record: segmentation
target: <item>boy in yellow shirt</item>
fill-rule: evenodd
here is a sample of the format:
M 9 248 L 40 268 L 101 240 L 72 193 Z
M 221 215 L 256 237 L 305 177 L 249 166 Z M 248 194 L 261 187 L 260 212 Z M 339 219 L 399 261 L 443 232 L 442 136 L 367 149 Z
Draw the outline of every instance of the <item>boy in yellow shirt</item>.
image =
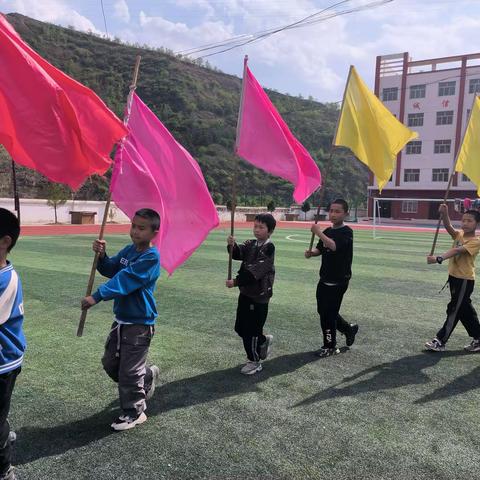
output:
M 454 241 L 453 247 L 442 255 L 438 256 L 427 255 L 427 263 L 432 264 L 436 263 L 441 264 L 445 259 L 449 259 L 449 274 L 448 281 L 451 294 L 451 300 L 447 307 L 447 317 L 444 324 L 433 340 L 426 343 L 425 347 L 432 351 L 445 351 L 445 345 L 459 320 L 461 321 L 469 336 L 473 338 L 470 344 L 463 347 L 469 352 L 480 352 L 480 325 L 477 315 L 470 298 L 474 288 L 475 274 L 475 259 L 480 250 L 480 238 L 475 235 L 477 226 L 480 221 L 480 213 L 475 210 L 467 210 L 462 217 L 461 230 L 455 230 L 452 225 L 448 213 L 447 204 L 441 204 L 439 209 L 445 228 Z

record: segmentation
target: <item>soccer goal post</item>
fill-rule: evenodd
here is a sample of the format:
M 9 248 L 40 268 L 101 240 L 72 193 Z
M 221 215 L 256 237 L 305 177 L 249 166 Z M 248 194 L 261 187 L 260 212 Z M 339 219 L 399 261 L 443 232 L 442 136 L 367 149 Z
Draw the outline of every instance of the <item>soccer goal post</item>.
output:
M 438 220 L 438 206 L 445 201 L 443 198 L 421 198 L 417 197 L 405 198 L 396 198 L 374 197 L 373 200 L 372 233 L 374 239 L 384 237 L 386 232 L 392 228 L 401 229 L 403 228 L 407 230 L 413 226 L 422 227 L 434 226 L 435 221 Z M 459 199 L 448 199 L 447 202 L 454 205 L 456 211 Z

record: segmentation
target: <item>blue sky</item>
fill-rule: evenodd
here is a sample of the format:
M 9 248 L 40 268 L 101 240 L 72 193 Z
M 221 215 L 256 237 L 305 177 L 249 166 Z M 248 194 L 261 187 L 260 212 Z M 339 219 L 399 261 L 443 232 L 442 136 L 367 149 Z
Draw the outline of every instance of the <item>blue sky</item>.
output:
M 389 4 L 370 10 L 339 17 L 301 29 L 283 32 L 260 42 L 208 58 L 209 62 L 225 72 L 241 76 L 244 55 L 249 54 L 250 67 L 261 84 L 284 93 L 310 95 L 321 101 L 340 101 L 349 64 L 354 64 L 367 83 L 372 87 L 376 55 L 408 51 L 414 60 L 480 51 L 479 37 L 480 27 L 480 0 L 394 0 Z M 234 35 L 247 34 L 290 23 L 333 4 L 336 0 L 103 0 L 109 34 L 131 42 L 165 47 L 178 51 L 208 43 L 221 41 Z M 0 11 L 5 13 L 15 11 L 37 19 L 65 26 L 72 25 L 79 30 L 105 32 L 100 0 L 0 0 Z M 353 0 L 343 3 L 343 8 L 356 7 L 374 0 Z

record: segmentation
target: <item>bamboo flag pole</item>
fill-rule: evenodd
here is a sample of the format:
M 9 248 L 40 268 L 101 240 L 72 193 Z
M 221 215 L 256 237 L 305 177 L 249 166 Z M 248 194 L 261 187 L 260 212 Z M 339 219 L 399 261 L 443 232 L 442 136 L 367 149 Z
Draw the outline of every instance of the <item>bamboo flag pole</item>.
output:
M 335 146 L 333 143 L 336 138 L 338 130 L 339 122 L 342 115 L 345 102 L 345 99 L 353 68 L 353 65 L 351 65 L 349 71 L 343 95 L 342 102 L 342 107 L 339 115 L 337 119 L 335 130 L 329 156 L 325 170 L 324 174 L 322 176 L 323 183 L 321 187 L 319 200 L 316 217 L 315 218 L 314 224 L 318 223 L 320 213 L 321 205 L 324 199 L 326 191 L 326 180 L 328 177 L 330 170 Z M 312 251 L 313 245 L 315 238 L 315 233 L 312 232 L 311 238 L 308 251 Z
M 245 55 L 244 60 L 244 66 L 239 110 L 237 122 L 235 148 L 235 155 L 233 168 L 232 187 L 231 214 L 231 220 L 230 235 L 234 237 L 234 225 L 236 204 L 237 200 L 236 195 L 238 167 L 238 143 L 243 111 L 243 102 L 245 86 L 246 70 L 248 59 L 248 55 Z M 228 281 L 232 279 L 232 270 L 233 248 L 230 248 L 229 252 L 229 256 L 227 277 Z
M 469 119 L 468 117 L 467 127 L 466 127 L 462 137 L 462 142 L 455 156 L 454 160 L 451 174 L 448 183 L 443 202 L 444 204 L 447 202 L 453 180 L 455 173 L 455 168 L 458 160 L 458 156 L 461 149 L 472 113 L 474 105 L 477 95 L 475 94 L 473 98 L 472 106 L 470 110 Z M 430 253 L 430 256 L 434 254 L 441 224 L 442 220 L 442 216 L 440 214 L 439 217 L 434 237 Z
M 127 100 L 127 107 L 124 119 L 124 124 L 127 125 L 129 120 L 131 105 L 133 94 L 136 88 L 141 58 L 139 54 L 136 58 L 132 82 Z M 90 296 L 92 292 L 94 283 L 96 270 L 99 257 L 99 253 L 96 252 L 94 258 L 86 291 L 86 296 Z M 108 216 L 111 200 L 111 191 L 109 190 L 105 206 L 104 213 L 98 239 L 102 240 L 104 236 L 104 232 Z M 77 336 L 82 337 L 88 310 L 82 310 L 77 330 Z

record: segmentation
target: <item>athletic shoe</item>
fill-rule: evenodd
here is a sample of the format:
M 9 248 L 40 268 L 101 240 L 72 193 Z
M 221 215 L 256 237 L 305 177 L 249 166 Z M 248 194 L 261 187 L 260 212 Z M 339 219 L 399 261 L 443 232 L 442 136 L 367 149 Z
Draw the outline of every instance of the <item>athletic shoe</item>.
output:
M 339 354 L 340 352 L 340 350 L 338 348 L 334 347 L 335 348 L 322 347 L 321 349 L 316 352 L 315 351 L 315 355 L 321 358 L 322 358 Z
M 147 419 L 147 417 L 143 411 L 139 416 L 135 418 L 128 415 L 122 415 L 111 424 L 112 429 L 116 431 L 122 431 L 130 429 L 145 422 Z
M 348 347 L 352 346 L 355 340 L 355 337 L 358 332 L 359 328 L 358 324 L 350 324 L 350 328 L 348 332 L 345 334 L 346 340 L 346 344 Z
M 150 388 L 146 393 L 146 400 L 147 400 L 151 399 L 153 395 L 160 376 L 160 371 L 158 366 L 154 365 L 150 366 L 150 368 L 152 374 L 152 382 Z
M 438 352 L 445 351 L 446 347 L 445 346 L 440 340 L 435 337 L 432 341 L 424 343 L 427 350 L 434 351 Z
M 13 466 L 10 466 L 10 467 L 7 472 L 2 475 L 0 475 L 0 480 L 16 480 L 17 478 L 15 475 Z
M 261 360 L 265 360 L 270 355 L 272 347 L 273 339 L 273 335 L 265 335 L 266 339 L 266 341 L 260 346 L 259 351 L 259 355 Z
M 261 363 L 262 362 L 256 362 L 248 360 L 246 364 L 242 367 L 241 372 L 242 374 L 247 375 L 252 375 L 262 371 L 263 367 Z
M 15 432 L 11 430 L 9 433 L 9 443 L 12 445 L 16 442 L 17 436 Z
M 471 352 L 479 352 L 480 350 L 480 339 L 473 339 L 470 344 L 466 345 L 464 348 L 464 350 Z

